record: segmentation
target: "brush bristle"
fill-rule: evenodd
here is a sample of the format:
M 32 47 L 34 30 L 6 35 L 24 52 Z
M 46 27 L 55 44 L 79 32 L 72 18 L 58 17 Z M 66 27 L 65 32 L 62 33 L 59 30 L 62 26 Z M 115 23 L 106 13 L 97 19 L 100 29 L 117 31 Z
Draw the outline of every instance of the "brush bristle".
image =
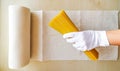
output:
M 63 10 L 58 14 L 58 15 L 53 18 L 49 24 L 49 26 L 50 26 L 62 34 L 63 34 L 71 32 L 79 31 L 77 28 L 66 14 Z

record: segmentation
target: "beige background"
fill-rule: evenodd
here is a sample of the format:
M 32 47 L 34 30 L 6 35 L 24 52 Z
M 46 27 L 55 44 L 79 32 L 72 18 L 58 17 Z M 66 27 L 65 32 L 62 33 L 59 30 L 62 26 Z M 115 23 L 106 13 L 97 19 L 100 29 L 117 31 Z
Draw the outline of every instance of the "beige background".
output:
M 26 67 L 16 70 L 14 70 L 8 69 L 8 37 L 8 5 L 13 4 L 21 5 L 24 6 L 29 7 L 32 11 L 41 10 L 39 9 L 46 10 L 58 10 L 62 9 L 69 10 L 120 10 L 120 0 L 1 0 L 0 3 L 0 71 L 120 71 L 120 51 L 119 53 L 119 57 L 118 61 L 95 61 L 97 62 L 89 61 L 53 61 L 39 62 L 35 62 L 31 61 Z M 119 23 L 119 28 L 120 26 L 120 21 Z

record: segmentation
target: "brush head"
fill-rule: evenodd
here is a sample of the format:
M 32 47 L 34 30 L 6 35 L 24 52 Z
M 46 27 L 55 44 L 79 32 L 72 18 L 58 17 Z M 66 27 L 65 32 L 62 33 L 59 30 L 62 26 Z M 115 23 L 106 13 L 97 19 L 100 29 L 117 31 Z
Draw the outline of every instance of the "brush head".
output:
M 65 34 L 66 33 L 79 31 L 77 28 L 70 19 L 67 15 L 64 10 L 61 10 L 59 14 L 57 15 L 50 21 L 49 26 L 56 30 L 62 34 Z

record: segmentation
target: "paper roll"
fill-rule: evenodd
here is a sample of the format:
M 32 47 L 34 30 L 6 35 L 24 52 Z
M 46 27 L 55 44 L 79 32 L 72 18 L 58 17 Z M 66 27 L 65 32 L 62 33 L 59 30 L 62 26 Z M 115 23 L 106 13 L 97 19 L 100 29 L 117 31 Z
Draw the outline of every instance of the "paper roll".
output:
M 16 69 L 24 66 L 28 64 L 30 60 L 30 10 L 27 8 L 21 6 L 17 6 L 11 5 L 13 6 L 9 6 L 9 52 L 8 56 L 9 54 L 8 60 L 9 64 L 9 68 Z
M 43 11 L 41 10 L 42 11 L 37 11 L 31 12 L 31 34 L 32 32 L 31 37 L 31 41 L 32 39 L 31 44 L 32 44 L 31 47 L 31 59 L 32 61 L 36 60 L 41 61 L 43 60 L 43 52 L 42 43 L 43 45 L 42 40 L 43 36 L 42 35 L 42 28 L 43 18 L 42 20 L 43 16 Z

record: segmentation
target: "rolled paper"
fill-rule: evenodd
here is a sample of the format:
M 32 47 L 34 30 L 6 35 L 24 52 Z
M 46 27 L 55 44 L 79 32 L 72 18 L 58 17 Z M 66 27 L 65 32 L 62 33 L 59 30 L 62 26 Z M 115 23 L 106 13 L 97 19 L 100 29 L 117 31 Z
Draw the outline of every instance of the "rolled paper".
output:
M 28 64 L 30 60 L 30 10 L 27 8 L 20 6 L 11 5 L 10 7 L 9 5 L 9 49 L 8 60 L 9 68 L 14 69 L 16 69 L 24 66 Z
M 42 38 L 43 38 L 42 33 L 43 33 L 42 30 L 43 29 L 42 26 L 42 22 L 43 18 L 42 20 L 43 16 L 43 11 L 41 10 L 39 11 L 37 11 L 31 12 L 31 34 L 32 32 L 31 37 L 31 41 L 32 39 L 31 44 L 31 61 L 38 60 L 39 61 L 43 61 L 43 48 L 41 47 L 43 47 L 42 43 L 43 45 Z

